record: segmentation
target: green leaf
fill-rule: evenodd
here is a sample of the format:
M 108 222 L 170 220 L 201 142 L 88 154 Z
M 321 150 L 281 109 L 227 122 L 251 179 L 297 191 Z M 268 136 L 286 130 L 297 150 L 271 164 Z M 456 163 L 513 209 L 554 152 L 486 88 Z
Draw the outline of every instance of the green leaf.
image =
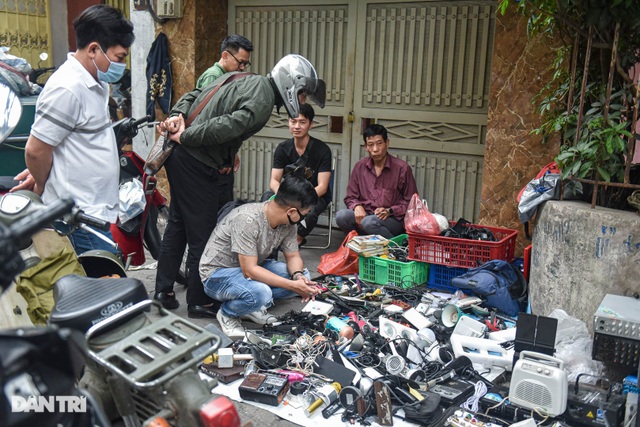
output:
M 609 182 L 611 181 L 611 177 L 608 171 L 599 166 L 597 166 L 597 170 L 602 178 L 605 180 L 603 181 Z
M 579 173 L 580 176 L 584 176 L 586 175 L 592 170 L 594 162 L 590 161 L 582 164 L 580 168 Z
M 556 158 L 556 160 L 557 162 L 564 161 L 564 160 L 572 158 L 574 155 L 574 153 L 570 151 L 563 151 L 565 152 L 561 152 Z
M 509 0 L 501 0 L 499 6 L 499 10 L 502 15 L 504 15 L 507 9 L 509 4 Z
M 609 134 L 607 138 L 605 143 L 605 147 L 608 153 L 610 154 L 614 152 L 614 147 L 613 145 L 614 139 L 613 135 Z
M 577 160 L 571 167 L 571 173 L 572 175 L 576 175 L 580 169 L 582 162 L 579 160 Z

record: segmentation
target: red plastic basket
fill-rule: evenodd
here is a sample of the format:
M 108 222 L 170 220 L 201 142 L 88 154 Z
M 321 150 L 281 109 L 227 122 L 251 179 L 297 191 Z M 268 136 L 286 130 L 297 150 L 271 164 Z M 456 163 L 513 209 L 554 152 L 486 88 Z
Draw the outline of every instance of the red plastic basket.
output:
M 484 228 L 490 230 L 498 241 L 494 242 L 446 237 L 435 235 L 424 235 L 408 233 L 409 247 L 409 259 L 452 267 L 473 268 L 494 259 L 513 261 L 517 235 L 517 231 L 515 230 L 478 225 L 469 225 L 474 228 Z

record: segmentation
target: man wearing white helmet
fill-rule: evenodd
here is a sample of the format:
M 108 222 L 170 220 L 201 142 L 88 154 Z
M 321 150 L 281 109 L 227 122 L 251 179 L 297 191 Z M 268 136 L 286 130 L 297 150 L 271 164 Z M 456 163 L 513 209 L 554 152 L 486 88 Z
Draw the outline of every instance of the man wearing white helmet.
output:
M 217 85 L 209 85 L 201 89 L 196 89 L 182 96 L 172 110 L 168 119 L 159 125 L 159 132 L 169 131 L 169 138 L 178 144 L 165 164 L 170 186 L 171 203 L 169 221 L 166 228 L 158 261 L 155 298 L 167 308 L 177 308 L 179 304 L 173 292 L 173 286 L 185 247 L 189 246 L 187 265 L 189 271 L 187 290 L 188 317 L 197 318 L 214 318 L 216 314 L 212 299 L 206 295 L 198 272 L 198 264 L 207 241 L 217 222 L 217 215 L 219 208 L 219 189 L 220 169 L 232 167 L 235 156 L 243 142 L 262 129 L 269 119 L 274 106 L 279 108 L 284 106 L 290 117 L 298 117 L 300 104 L 308 97 L 321 107 L 325 105 L 326 87 L 309 61 L 300 55 L 287 55 L 278 62 L 269 75 L 265 76 L 250 74 L 224 84 L 206 104 L 189 127 L 185 128 L 185 118 L 189 116 Z M 228 73 L 232 76 L 238 73 Z

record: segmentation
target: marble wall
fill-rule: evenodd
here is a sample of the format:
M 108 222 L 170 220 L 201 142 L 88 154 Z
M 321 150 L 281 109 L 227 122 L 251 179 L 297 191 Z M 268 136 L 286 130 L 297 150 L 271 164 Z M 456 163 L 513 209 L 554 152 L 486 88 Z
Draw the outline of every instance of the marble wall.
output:
M 197 79 L 204 70 L 220 58 L 220 44 L 227 33 L 227 16 L 228 8 L 227 1 L 213 0 L 186 0 L 184 4 L 183 18 L 179 19 L 172 19 L 163 24 L 156 25 L 157 32 L 164 32 L 168 38 L 170 54 L 172 63 L 173 83 L 173 97 L 174 103 L 184 94 L 194 88 Z
M 553 49 L 554 42 L 545 36 L 529 38 L 526 32 L 526 20 L 512 8 L 503 16 L 499 12 L 497 18 L 494 53 L 492 64 L 490 95 L 481 204 L 480 223 L 520 230 L 516 255 L 521 255 L 523 247 L 529 244 L 524 237 L 524 229 L 518 218 L 516 197 L 520 190 L 545 165 L 553 160 L 559 149 L 557 142 L 542 143 L 542 137 L 530 134 L 531 130 L 539 126 L 541 119 L 531 101 L 552 75 L 551 65 L 555 56 Z
M 227 23 L 228 5 L 226 0 L 184 0 L 183 18 L 169 20 L 165 23 L 156 25 L 156 33 L 164 32 L 169 41 L 169 48 L 172 66 L 173 85 L 172 90 L 172 104 L 175 104 L 180 97 L 194 88 L 200 74 L 220 58 L 220 44 L 227 34 Z M 165 171 L 163 168 L 158 174 L 158 189 L 170 202 L 170 193 Z M 166 117 L 160 109 L 156 107 L 156 116 L 158 120 Z

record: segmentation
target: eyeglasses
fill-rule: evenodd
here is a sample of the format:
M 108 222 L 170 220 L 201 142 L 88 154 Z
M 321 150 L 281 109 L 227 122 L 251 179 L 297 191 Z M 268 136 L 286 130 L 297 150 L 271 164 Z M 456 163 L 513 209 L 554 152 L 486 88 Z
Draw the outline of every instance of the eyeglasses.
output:
M 251 66 L 251 62 L 249 61 L 241 61 L 237 59 L 231 51 L 227 50 L 224 51 L 228 53 L 239 63 L 237 64 L 241 67 L 247 68 Z

